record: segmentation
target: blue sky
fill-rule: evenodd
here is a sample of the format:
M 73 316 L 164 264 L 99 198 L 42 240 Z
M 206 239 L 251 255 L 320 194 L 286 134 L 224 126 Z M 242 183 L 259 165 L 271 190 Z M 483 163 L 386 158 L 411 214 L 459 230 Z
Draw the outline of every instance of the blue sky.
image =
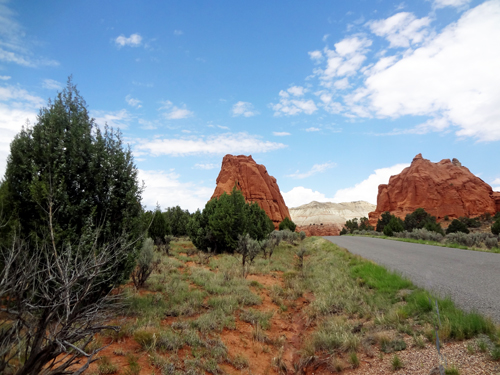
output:
M 0 1 L 0 175 L 4 173 L 10 142 L 28 118 L 34 124 L 38 110 L 60 91 L 71 74 L 97 123 L 120 128 L 133 153 L 146 187 L 142 202 L 152 209 L 157 201 L 163 208 L 178 205 L 191 211 L 202 208 L 213 192 L 223 156 L 228 153 L 250 155 L 276 178 L 289 208 L 315 200 L 340 202 L 364 199 L 376 204 L 377 186 L 405 168 L 418 153 L 433 161 L 454 157 L 498 191 L 500 187 L 499 149 L 500 131 L 500 1 L 449 0 L 395 1 L 265 1 L 157 2 L 135 1 Z

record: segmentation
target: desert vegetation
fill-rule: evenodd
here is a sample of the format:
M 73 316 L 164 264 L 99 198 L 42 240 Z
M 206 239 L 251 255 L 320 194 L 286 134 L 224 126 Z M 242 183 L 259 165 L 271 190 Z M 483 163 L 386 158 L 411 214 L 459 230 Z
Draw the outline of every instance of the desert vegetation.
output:
M 450 299 L 439 299 L 405 279 L 346 251 L 327 241 L 317 237 L 303 239 L 289 234 L 276 245 L 270 258 L 261 250 L 251 260 L 247 257 L 246 274 L 241 272 L 243 254 L 237 252 L 215 254 L 208 258 L 187 239 L 174 240 L 170 254 L 156 250 L 159 263 L 143 287 L 137 288 L 129 282 L 123 289 L 125 304 L 109 323 L 121 327 L 120 331 L 105 330 L 95 338 L 107 346 L 100 355 L 102 359 L 90 366 L 90 373 L 134 373 L 134 360 L 144 370 L 161 374 L 283 373 L 321 373 L 340 372 L 348 369 L 364 371 L 370 366 L 380 366 L 389 370 L 414 366 L 412 356 L 427 355 L 429 371 L 439 363 L 435 345 L 438 317 L 434 306 L 437 301 L 441 324 L 437 332 L 441 343 L 447 343 L 445 348 L 464 347 L 463 340 L 472 350 L 461 360 L 449 353 L 449 369 L 455 366 L 466 371 L 466 361 L 481 362 L 481 366 L 495 366 L 495 354 L 500 344 L 499 331 L 492 322 L 477 314 L 467 314 L 456 308 Z M 441 350 L 447 356 L 444 345 Z
M 500 333 L 494 323 L 478 314 L 461 312 L 449 299 L 439 299 L 400 276 L 350 253 L 323 239 L 295 232 L 295 224 L 286 218 L 277 232 L 267 214 L 256 203 L 247 203 L 239 189 L 213 199 L 192 215 L 178 207 L 144 211 L 141 205 L 141 189 L 130 150 L 122 146 L 120 133 L 97 127 L 89 116 L 83 99 L 69 79 L 67 87 L 41 111 L 36 124 L 26 127 L 13 141 L 4 180 L 0 187 L 0 373 L 9 375 L 40 374 L 164 374 L 281 373 L 340 372 L 347 368 L 362 371 L 372 364 L 394 370 L 411 365 L 419 352 L 432 359 L 429 366 L 440 364 L 434 346 L 437 339 L 452 345 L 467 339 L 468 361 L 491 370 L 500 357 Z M 407 219 L 414 226 L 410 232 L 389 214 L 382 230 L 401 236 L 405 233 L 431 233 L 435 222 L 421 211 Z M 351 221 L 352 234 L 373 229 L 365 218 Z M 453 357 L 453 366 L 468 366 L 461 355 Z M 470 236 L 459 231 L 446 236 Z
M 404 221 L 387 212 L 383 213 L 377 223 L 377 230 L 369 229 L 361 229 L 352 224 L 357 222 L 357 218 L 347 222 L 340 234 L 364 235 L 377 237 L 390 238 L 412 242 L 485 251 L 500 252 L 499 246 L 499 233 L 494 232 L 497 225 L 500 229 L 500 212 L 493 217 L 486 215 L 475 218 L 460 217 L 451 221 L 445 232 L 434 216 L 429 215 L 424 209 L 420 208 L 407 215 Z M 481 232 L 480 228 L 485 228 Z

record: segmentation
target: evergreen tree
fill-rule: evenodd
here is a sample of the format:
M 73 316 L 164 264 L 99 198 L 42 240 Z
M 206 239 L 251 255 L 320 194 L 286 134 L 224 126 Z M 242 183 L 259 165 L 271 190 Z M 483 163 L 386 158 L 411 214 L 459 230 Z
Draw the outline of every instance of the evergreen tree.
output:
M 352 234 L 354 231 L 359 229 L 359 225 L 357 220 L 359 219 L 355 218 L 351 219 L 353 220 L 347 220 L 345 224 L 345 227 L 350 231 L 348 232 Z
M 428 230 L 443 234 L 444 236 L 444 232 L 440 225 L 436 220 L 436 217 L 432 216 L 428 213 L 422 208 L 418 208 L 412 213 L 406 215 L 404 222 L 404 226 L 407 231 L 412 231 L 415 229 L 420 229 L 424 228 Z
M 360 219 L 359 230 L 374 230 L 374 227 L 369 223 L 369 219 L 365 217 L 364 217 Z
M 391 213 L 387 211 L 382 214 L 380 219 L 378 219 L 376 227 L 376 231 L 381 232 L 383 232 L 385 225 L 389 224 L 390 220 L 393 215 L 389 214 Z
M 469 231 L 466 225 L 461 221 L 457 219 L 454 219 L 450 224 L 446 230 L 446 234 L 452 233 L 461 232 L 468 234 L 470 232 Z
M 187 225 L 187 231 L 190 238 L 194 245 L 199 249 L 205 251 L 209 248 L 215 253 L 227 251 L 232 252 L 237 248 L 238 242 L 238 235 L 243 235 L 248 234 L 256 240 L 263 240 L 268 234 L 274 230 L 274 226 L 269 218 L 261 208 L 255 203 L 247 204 L 241 192 L 234 187 L 230 195 L 225 193 L 220 196 L 209 201 L 202 212 L 198 210 L 192 215 Z
M 394 231 L 395 232 L 400 232 L 404 231 L 404 226 L 403 221 L 399 218 L 393 215 L 392 214 L 388 224 L 384 226 L 383 233 L 387 236 L 393 236 Z
M 165 241 L 165 237 L 169 232 L 167 223 L 159 205 L 158 204 L 153 215 L 152 221 L 148 231 L 150 237 L 158 247 L 164 245 Z
M 500 235 L 500 217 L 493 223 L 491 227 L 491 232 L 496 235 Z
M 185 236 L 187 233 L 187 224 L 191 216 L 187 210 L 182 210 L 180 206 L 173 207 L 169 207 L 163 214 L 168 225 L 171 233 L 173 236 L 178 237 Z
M 53 247 L 58 249 L 69 244 L 77 244 L 81 236 L 93 227 L 99 228 L 99 243 L 108 243 L 125 233 L 130 240 L 138 239 L 141 233 L 140 217 L 142 209 L 140 202 L 142 189 L 137 182 L 137 169 L 133 162 L 132 154 L 129 148 L 124 149 L 120 134 L 105 126 L 103 132 L 89 116 L 85 102 L 69 78 L 67 86 L 47 107 L 41 109 L 34 125 L 24 127 L 11 143 L 11 152 L 8 158 L 3 186 L 6 204 L 5 217 L 15 224 L 17 232 L 23 240 L 40 243 L 49 241 Z M 132 252 L 129 258 L 121 265 L 124 278 L 128 278 L 136 259 Z
M 282 230 L 288 229 L 292 232 L 295 232 L 296 226 L 296 224 L 291 220 L 287 217 L 286 216 L 280 224 L 279 223 L 279 228 L 280 232 Z

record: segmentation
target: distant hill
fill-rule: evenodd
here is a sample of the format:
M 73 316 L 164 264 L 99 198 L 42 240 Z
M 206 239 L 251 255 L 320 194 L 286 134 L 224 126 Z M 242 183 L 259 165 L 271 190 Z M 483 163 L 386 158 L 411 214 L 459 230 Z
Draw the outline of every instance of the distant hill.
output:
M 355 218 L 368 217 L 368 213 L 375 210 L 376 206 L 365 201 L 360 201 L 340 203 L 322 202 L 312 201 L 312 202 L 293 208 L 288 208 L 293 222 L 301 227 L 312 225 L 344 224 L 348 220 Z

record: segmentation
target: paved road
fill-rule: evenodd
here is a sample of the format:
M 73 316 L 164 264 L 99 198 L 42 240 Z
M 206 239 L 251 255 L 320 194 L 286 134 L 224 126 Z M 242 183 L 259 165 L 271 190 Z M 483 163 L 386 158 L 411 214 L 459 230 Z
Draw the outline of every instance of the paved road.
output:
M 348 250 L 352 253 L 360 255 L 392 270 L 398 271 L 413 281 L 416 285 L 436 292 L 442 296 L 450 295 L 457 305 L 467 311 L 474 310 L 492 318 L 495 322 L 500 324 L 500 254 L 473 251 L 409 243 L 398 241 L 375 238 L 341 236 L 325 236 L 324 238 Z

